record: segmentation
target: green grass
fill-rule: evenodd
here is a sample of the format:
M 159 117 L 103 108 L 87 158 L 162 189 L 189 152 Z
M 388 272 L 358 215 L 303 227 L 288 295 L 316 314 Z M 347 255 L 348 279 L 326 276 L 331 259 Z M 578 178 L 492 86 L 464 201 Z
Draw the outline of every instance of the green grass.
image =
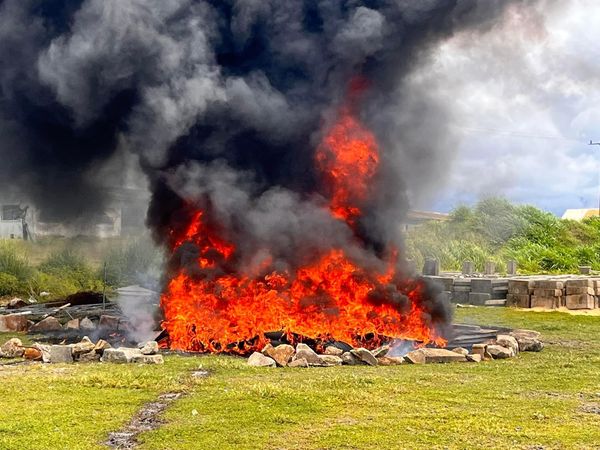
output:
M 155 399 L 160 392 L 182 391 L 188 394 L 171 405 L 164 415 L 166 422 L 160 429 L 141 434 L 142 449 L 270 449 L 529 448 L 597 448 L 600 443 L 600 416 L 582 411 L 583 405 L 600 404 L 600 317 L 574 316 L 562 313 L 538 313 L 499 308 L 467 308 L 457 310 L 457 321 L 530 328 L 540 330 L 548 344 L 542 353 L 525 353 L 514 359 L 474 364 L 380 367 L 348 367 L 301 369 L 256 369 L 248 367 L 242 359 L 221 356 L 191 357 L 169 356 L 164 366 L 149 367 L 104 365 L 46 366 L 0 369 L 0 448 L 38 449 L 53 448 L 100 448 L 110 431 L 119 429 L 143 403 Z M 212 372 L 210 378 L 193 381 L 189 372 L 201 365 Z

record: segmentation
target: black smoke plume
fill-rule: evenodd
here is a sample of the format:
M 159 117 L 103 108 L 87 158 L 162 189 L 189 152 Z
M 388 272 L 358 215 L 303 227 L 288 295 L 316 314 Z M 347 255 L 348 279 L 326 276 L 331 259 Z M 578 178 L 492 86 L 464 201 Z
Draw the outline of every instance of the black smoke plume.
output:
M 47 216 L 59 221 L 84 216 L 104 202 L 97 169 L 119 150 L 137 153 L 153 194 L 146 221 L 158 242 L 165 244 L 170 230 L 187 225 L 189 201 L 210 211 L 210 216 L 239 248 L 238 270 L 252 271 L 262 251 L 269 248 L 275 269 L 301 263 L 321 248 L 341 247 L 363 264 L 379 268 L 383 244 L 400 244 L 399 224 L 407 209 L 407 188 L 400 174 L 440 156 L 443 147 L 435 143 L 420 144 L 416 136 L 430 131 L 431 119 L 444 114 L 444 108 L 434 103 L 427 94 L 406 90 L 406 78 L 418 67 L 433 46 L 459 30 L 487 31 L 513 2 L 501 0 L 312 0 L 3 0 L 0 7 L 0 190 L 15 186 Z M 327 203 L 314 166 L 314 149 L 345 98 L 350 81 L 358 77 L 367 81 L 360 109 L 361 120 L 374 132 L 380 144 L 380 168 L 372 197 L 358 226 L 363 242 L 359 245 L 348 226 L 331 218 L 323 206 Z M 432 174 L 422 171 L 418 177 L 425 183 Z M 430 311 L 441 317 L 447 313 L 433 306 Z

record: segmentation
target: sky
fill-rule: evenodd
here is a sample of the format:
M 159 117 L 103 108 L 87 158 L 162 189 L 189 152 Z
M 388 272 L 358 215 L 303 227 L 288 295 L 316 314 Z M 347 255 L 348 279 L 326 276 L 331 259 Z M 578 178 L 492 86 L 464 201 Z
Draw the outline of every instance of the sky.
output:
M 600 143 L 600 0 L 570 0 L 533 3 L 525 1 L 526 8 L 512 9 L 505 20 L 499 21 L 484 35 L 457 34 L 437 47 L 424 67 L 413 75 L 412 83 L 428 87 L 448 109 L 448 123 L 440 124 L 454 140 L 449 140 L 445 169 L 439 175 L 439 184 L 425 195 L 414 199 L 414 207 L 446 211 L 458 204 L 469 204 L 488 196 L 502 196 L 517 203 L 532 204 L 561 216 L 566 208 L 597 208 L 600 188 L 600 146 L 588 146 L 590 139 Z

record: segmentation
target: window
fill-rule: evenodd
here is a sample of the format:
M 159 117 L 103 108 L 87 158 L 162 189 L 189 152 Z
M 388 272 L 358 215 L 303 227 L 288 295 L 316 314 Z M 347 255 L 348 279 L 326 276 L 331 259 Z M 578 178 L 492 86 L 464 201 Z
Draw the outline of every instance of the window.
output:
M 1 218 L 3 220 L 20 220 L 24 211 L 17 205 L 2 205 Z

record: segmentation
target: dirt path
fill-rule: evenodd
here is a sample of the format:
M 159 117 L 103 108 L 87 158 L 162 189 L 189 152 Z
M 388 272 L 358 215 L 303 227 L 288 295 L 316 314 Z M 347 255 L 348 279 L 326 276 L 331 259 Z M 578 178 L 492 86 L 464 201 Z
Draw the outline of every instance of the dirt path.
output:
M 104 443 L 107 447 L 122 450 L 135 448 L 138 444 L 137 438 L 139 434 L 159 428 L 165 422 L 161 415 L 171 403 L 185 395 L 181 393 L 166 393 L 159 396 L 156 401 L 145 404 L 130 421 L 127 425 L 117 431 L 109 433 L 108 439 Z M 196 370 L 190 375 L 195 378 L 203 378 L 209 376 L 209 372 L 204 370 Z
M 156 429 L 164 422 L 160 416 L 163 411 L 169 406 L 169 404 L 180 398 L 182 394 L 178 393 L 167 393 L 160 396 L 157 401 L 145 404 L 142 408 L 131 420 L 125 427 L 118 431 L 109 433 L 108 439 L 105 443 L 108 447 L 118 449 L 130 449 L 138 446 L 137 437 L 140 433 Z

